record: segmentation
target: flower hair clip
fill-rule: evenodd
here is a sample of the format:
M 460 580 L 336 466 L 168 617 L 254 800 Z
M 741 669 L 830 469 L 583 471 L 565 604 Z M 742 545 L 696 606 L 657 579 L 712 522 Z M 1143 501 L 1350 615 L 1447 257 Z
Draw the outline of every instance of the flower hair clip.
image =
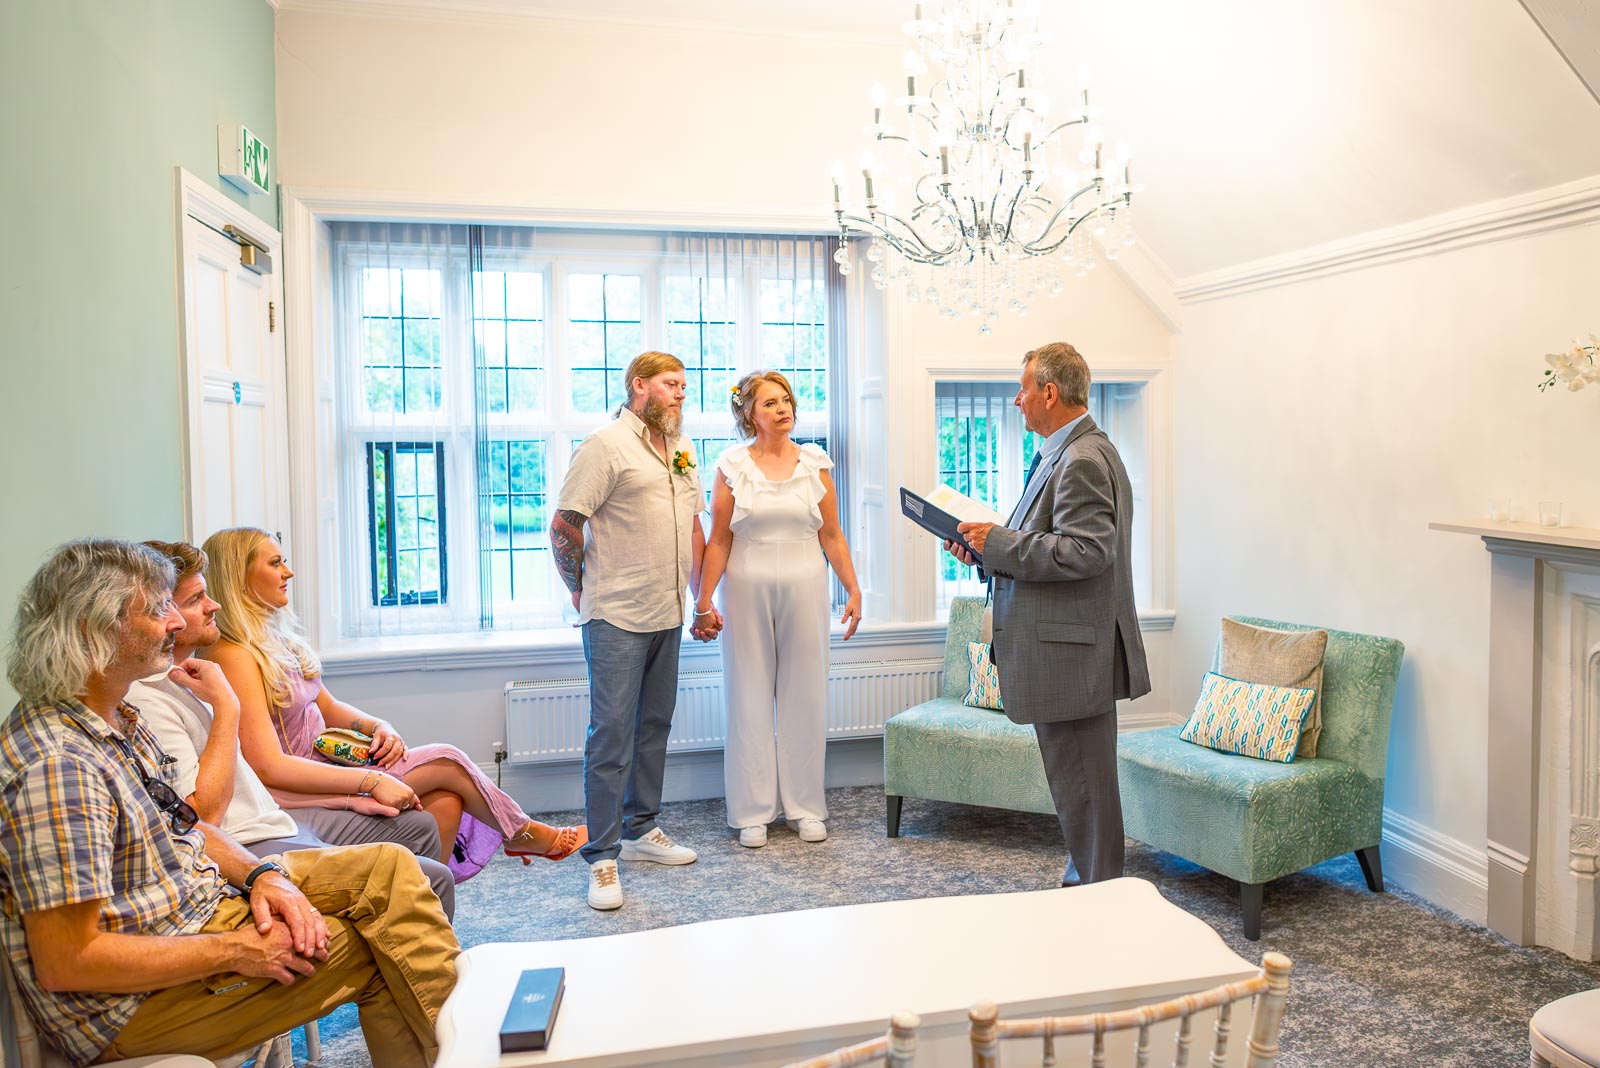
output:
M 731 397 L 735 403 L 741 403 L 741 395 L 739 385 L 735 385 L 730 388 Z

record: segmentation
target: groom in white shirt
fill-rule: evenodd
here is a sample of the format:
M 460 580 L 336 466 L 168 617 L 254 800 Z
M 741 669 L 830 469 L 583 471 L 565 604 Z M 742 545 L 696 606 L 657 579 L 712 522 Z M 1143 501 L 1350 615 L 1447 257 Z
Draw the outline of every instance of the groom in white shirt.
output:
M 239 702 L 218 665 L 192 655 L 221 639 L 213 617 L 220 605 L 207 596 L 204 570 L 208 561 L 203 550 L 183 542 L 148 541 L 144 544 L 170 559 L 179 572 L 172 597 L 186 624 L 177 634 L 171 671 L 135 682 L 126 696 L 176 766 L 172 784 L 204 821 L 217 826 L 260 857 L 296 850 L 392 841 L 413 851 L 448 917 L 453 918 L 455 899 L 454 879 L 447 866 L 436 859 L 440 850 L 439 830 L 432 816 L 419 809 L 401 812 L 363 796 L 327 796 L 321 805 L 284 810 L 245 760 L 238 746 Z

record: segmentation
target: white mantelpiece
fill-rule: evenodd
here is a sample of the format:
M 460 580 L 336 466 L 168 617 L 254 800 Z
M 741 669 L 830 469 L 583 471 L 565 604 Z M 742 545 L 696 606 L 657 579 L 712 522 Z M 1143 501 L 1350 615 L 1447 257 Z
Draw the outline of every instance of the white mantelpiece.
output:
M 1491 555 L 1488 708 L 1488 925 L 1518 944 L 1546 944 L 1584 960 L 1600 956 L 1600 754 L 1600 530 L 1472 520 L 1430 523 L 1430 529 L 1480 536 Z M 1541 858 L 1541 837 L 1549 857 Z

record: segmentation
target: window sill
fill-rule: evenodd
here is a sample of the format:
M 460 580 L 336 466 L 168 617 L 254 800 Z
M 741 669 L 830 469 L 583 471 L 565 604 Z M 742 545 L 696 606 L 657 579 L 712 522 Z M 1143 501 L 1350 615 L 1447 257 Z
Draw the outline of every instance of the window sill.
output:
M 325 676 L 332 677 L 396 671 L 433 671 L 504 667 L 522 670 L 581 665 L 583 661 L 581 637 L 576 627 L 551 628 L 458 634 L 436 634 L 351 640 L 329 648 L 321 654 Z M 836 623 L 831 634 L 834 652 L 929 643 L 944 643 L 945 623 L 931 623 L 862 625 L 848 643 L 842 642 L 842 629 Z M 713 653 L 718 646 L 695 641 L 684 632 L 683 653 L 690 657 Z

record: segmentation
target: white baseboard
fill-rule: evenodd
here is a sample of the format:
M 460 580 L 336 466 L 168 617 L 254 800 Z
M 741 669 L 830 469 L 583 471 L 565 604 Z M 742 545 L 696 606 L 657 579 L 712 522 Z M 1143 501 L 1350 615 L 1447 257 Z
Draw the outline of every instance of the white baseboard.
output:
M 1473 849 L 1462 842 L 1434 830 L 1390 809 L 1384 808 L 1383 865 L 1385 878 L 1432 903 L 1477 923 L 1486 923 L 1488 868 L 1486 849 Z
M 584 808 L 581 761 L 568 761 L 559 763 L 503 765 L 502 787 L 531 813 Z M 714 750 L 668 753 L 662 799 L 667 802 L 722 797 L 724 793 L 723 752 Z M 827 744 L 825 783 L 828 788 L 882 784 L 883 780 L 882 737 L 836 739 Z M 486 775 L 494 778 L 494 764 L 481 765 Z

